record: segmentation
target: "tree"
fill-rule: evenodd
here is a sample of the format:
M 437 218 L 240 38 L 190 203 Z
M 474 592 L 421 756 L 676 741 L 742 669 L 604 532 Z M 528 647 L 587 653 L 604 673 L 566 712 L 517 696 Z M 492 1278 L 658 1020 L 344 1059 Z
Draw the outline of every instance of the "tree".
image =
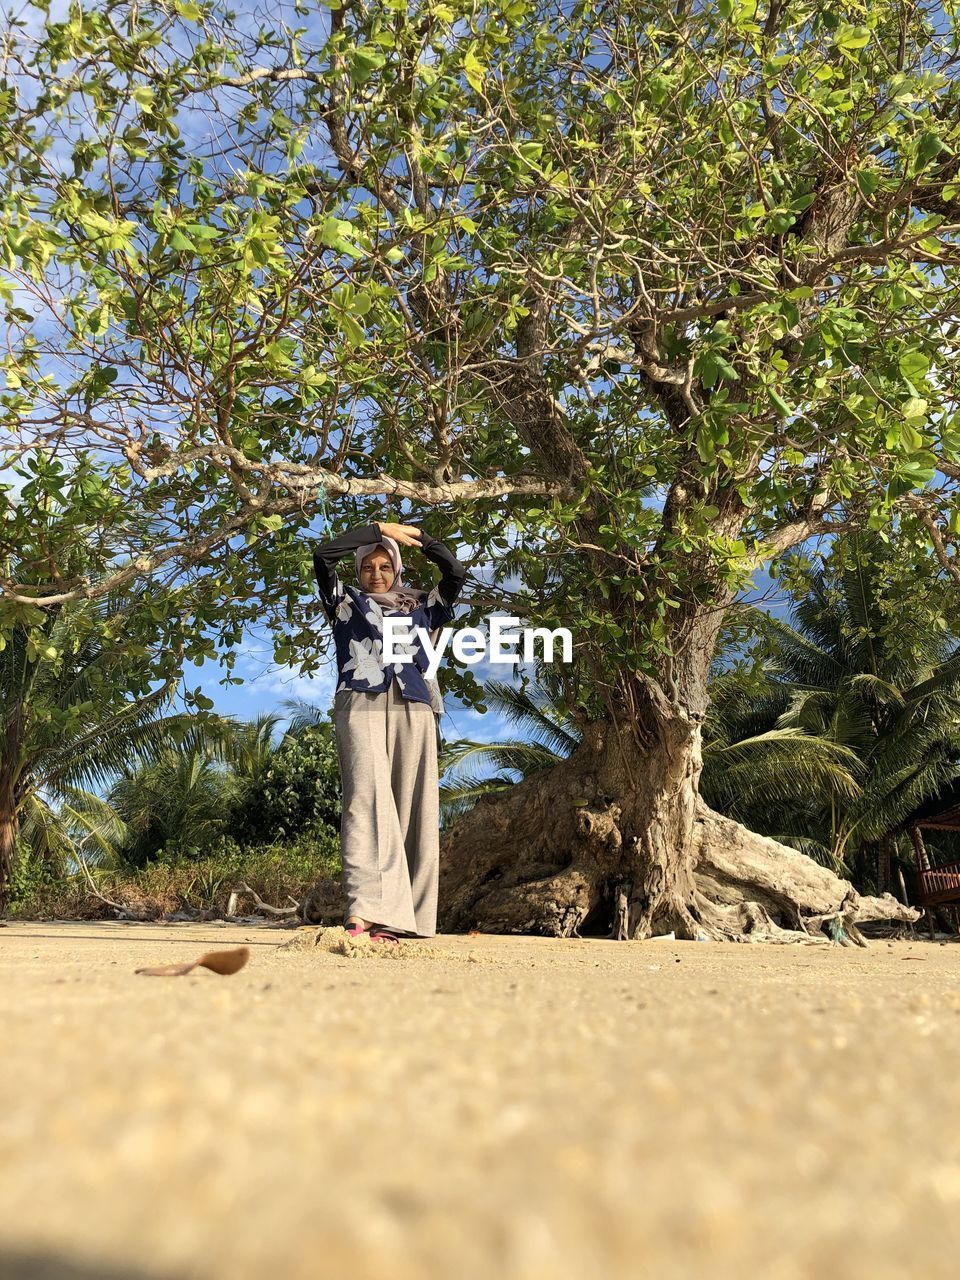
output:
M 305 834 L 323 832 L 338 835 L 340 823 L 340 776 L 336 747 L 328 724 L 292 726 L 255 776 L 247 779 L 239 793 L 228 832 L 241 844 L 281 842 Z
M 63 865 L 75 848 L 71 832 L 77 814 L 97 808 L 96 797 L 84 797 L 84 788 L 106 783 L 128 763 L 153 761 L 172 741 L 189 739 L 194 731 L 193 718 L 169 710 L 179 677 L 173 676 L 157 685 L 158 656 L 119 639 L 132 608 L 141 607 L 134 594 L 118 590 L 92 600 L 64 603 L 40 612 L 30 625 L 16 624 L 0 648 L 0 730 L 3 734 L 0 758 L 0 911 L 6 904 L 18 838 L 33 856 Z M 161 668 L 171 655 L 159 659 Z
M 570 626 L 578 646 L 563 705 L 584 738 L 569 760 L 480 805 L 445 837 L 441 919 L 553 933 L 571 930 L 619 879 L 631 883 L 635 937 L 661 929 L 736 937 L 745 915 L 730 895 L 714 903 L 694 879 L 712 825 L 698 795 L 709 666 L 726 610 L 755 570 L 820 532 L 900 524 L 954 578 L 960 443 L 951 391 L 957 332 L 956 34 L 953 5 L 754 4 L 550 6 L 530 1 L 343 5 L 292 30 L 278 5 L 274 24 L 249 37 L 217 2 L 178 7 L 101 0 L 47 26 L 35 47 L 13 32 L 2 204 L 9 274 L 45 314 L 33 317 L 11 289 L 5 413 L 34 482 L 49 492 L 58 456 L 94 479 L 70 499 L 73 525 L 108 529 L 137 556 L 118 573 L 168 584 L 167 628 L 197 654 L 227 652 L 253 617 L 274 629 L 277 659 L 315 666 L 316 646 L 297 596 L 310 584 L 304 521 L 339 496 L 344 517 L 383 515 L 376 498 L 442 508 L 462 539 L 501 564 L 502 580 L 472 596 L 475 613 L 501 604 L 526 621 Z M 91 590 L 75 578 L 52 582 L 40 565 L 2 583 L 6 609 L 45 607 Z M 29 529 L 29 504 L 7 507 L 4 537 Z M 49 161 L 54 144 L 72 156 L 73 172 Z M 472 680 L 456 674 L 447 683 L 474 700 Z M 47 554 L 56 564 L 66 542 L 54 530 Z
M 926 560 L 876 535 L 858 534 L 840 539 L 820 566 L 800 556 L 785 566 L 795 597 L 790 623 L 754 610 L 749 618 L 763 644 L 753 657 L 745 698 L 740 671 L 715 680 L 707 735 L 728 765 L 704 786 L 705 798 L 764 834 L 803 836 L 846 873 L 888 887 L 892 837 L 906 816 L 956 776 L 960 753 L 960 644 L 947 619 L 956 617 L 952 585 L 932 576 Z M 790 793 L 783 757 L 796 769 L 795 744 L 813 741 L 842 756 L 855 756 L 859 786 L 850 787 L 839 773 L 832 789 L 812 787 Z M 777 748 L 782 734 L 796 735 Z
M 128 867 L 140 868 L 162 856 L 178 856 L 200 859 L 226 832 L 237 790 L 235 775 L 200 746 L 184 750 L 170 747 L 154 762 L 123 774 L 111 787 L 107 799 L 123 825 L 123 839 L 117 850 L 118 859 Z
M 280 715 L 262 714 L 247 723 L 218 715 L 191 716 L 178 726 L 180 742 L 163 746 L 147 762 L 121 769 L 103 797 L 77 788 L 66 789 L 58 821 L 69 834 L 71 853 L 82 836 L 88 842 L 85 860 L 136 869 L 165 856 L 200 859 L 215 849 L 224 837 L 241 845 L 284 843 L 304 834 L 326 834 L 335 845 L 339 820 L 339 780 L 335 749 L 329 732 L 321 726 L 290 730 L 277 745 L 272 740 Z

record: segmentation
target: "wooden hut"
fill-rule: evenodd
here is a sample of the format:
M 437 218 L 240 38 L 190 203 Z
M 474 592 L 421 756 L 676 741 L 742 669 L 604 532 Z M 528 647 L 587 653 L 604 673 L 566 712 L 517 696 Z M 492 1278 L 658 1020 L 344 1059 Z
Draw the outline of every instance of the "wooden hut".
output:
M 917 873 L 917 905 L 924 909 L 932 938 L 934 937 L 933 906 L 952 906 L 955 925 L 957 921 L 957 906 L 960 902 L 960 861 L 932 865 L 922 834 L 922 830 L 943 830 L 960 831 L 960 776 L 942 789 L 938 795 L 927 800 L 914 811 L 896 830 L 909 832 L 916 853 Z

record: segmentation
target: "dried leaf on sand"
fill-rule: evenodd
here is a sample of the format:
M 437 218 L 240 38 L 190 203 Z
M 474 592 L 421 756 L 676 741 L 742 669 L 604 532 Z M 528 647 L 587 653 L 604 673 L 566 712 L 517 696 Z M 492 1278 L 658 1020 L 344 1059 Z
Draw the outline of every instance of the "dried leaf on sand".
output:
M 193 962 L 138 968 L 135 973 L 150 976 L 184 976 L 197 967 L 203 967 L 221 975 L 228 975 L 238 972 L 249 960 L 249 948 L 243 946 L 235 949 L 224 949 L 208 952 Z

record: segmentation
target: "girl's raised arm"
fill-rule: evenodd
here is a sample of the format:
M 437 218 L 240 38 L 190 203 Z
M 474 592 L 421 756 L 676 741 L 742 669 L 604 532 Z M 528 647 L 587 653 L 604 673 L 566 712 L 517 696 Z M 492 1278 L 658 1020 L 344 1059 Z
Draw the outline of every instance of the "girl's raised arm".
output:
M 441 567 L 441 581 L 431 592 L 427 601 L 427 609 L 431 630 L 450 623 L 453 619 L 453 607 L 463 588 L 468 572 L 466 567 L 438 540 L 421 531 L 421 548 L 426 556 Z
M 378 522 L 363 527 L 347 531 L 338 537 L 318 544 L 314 547 L 313 556 L 314 567 L 321 601 L 326 615 L 332 626 L 336 609 L 345 597 L 345 590 L 335 568 L 337 562 L 364 545 L 381 541 L 381 531 Z

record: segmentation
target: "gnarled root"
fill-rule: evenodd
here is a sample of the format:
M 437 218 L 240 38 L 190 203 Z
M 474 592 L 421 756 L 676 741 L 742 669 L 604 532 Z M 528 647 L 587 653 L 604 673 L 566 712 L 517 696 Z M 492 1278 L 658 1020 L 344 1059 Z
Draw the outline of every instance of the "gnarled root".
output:
M 729 923 L 738 917 L 750 926 L 739 931 L 742 938 L 803 941 L 805 936 L 820 940 L 826 936 L 845 945 L 867 946 L 856 924 L 874 920 L 892 920 L 912 924 L 920 914 L 887 894 L 879 898 L 861 898 L 851 883 L 792 848 L 755 833 L 699 802 L 695 827 L 697 896 L 706 922 L 716 929 L 716 916 Z
M 595 880 L 578 867 L 568 867 L 558 873 L 520 883 L 503 884 L 491 889 L 474 903 L 473 926 L 483 932 L 538 934 L 557 937 L 579 937 L 579 926 L 599 900 L 599 889 Z

